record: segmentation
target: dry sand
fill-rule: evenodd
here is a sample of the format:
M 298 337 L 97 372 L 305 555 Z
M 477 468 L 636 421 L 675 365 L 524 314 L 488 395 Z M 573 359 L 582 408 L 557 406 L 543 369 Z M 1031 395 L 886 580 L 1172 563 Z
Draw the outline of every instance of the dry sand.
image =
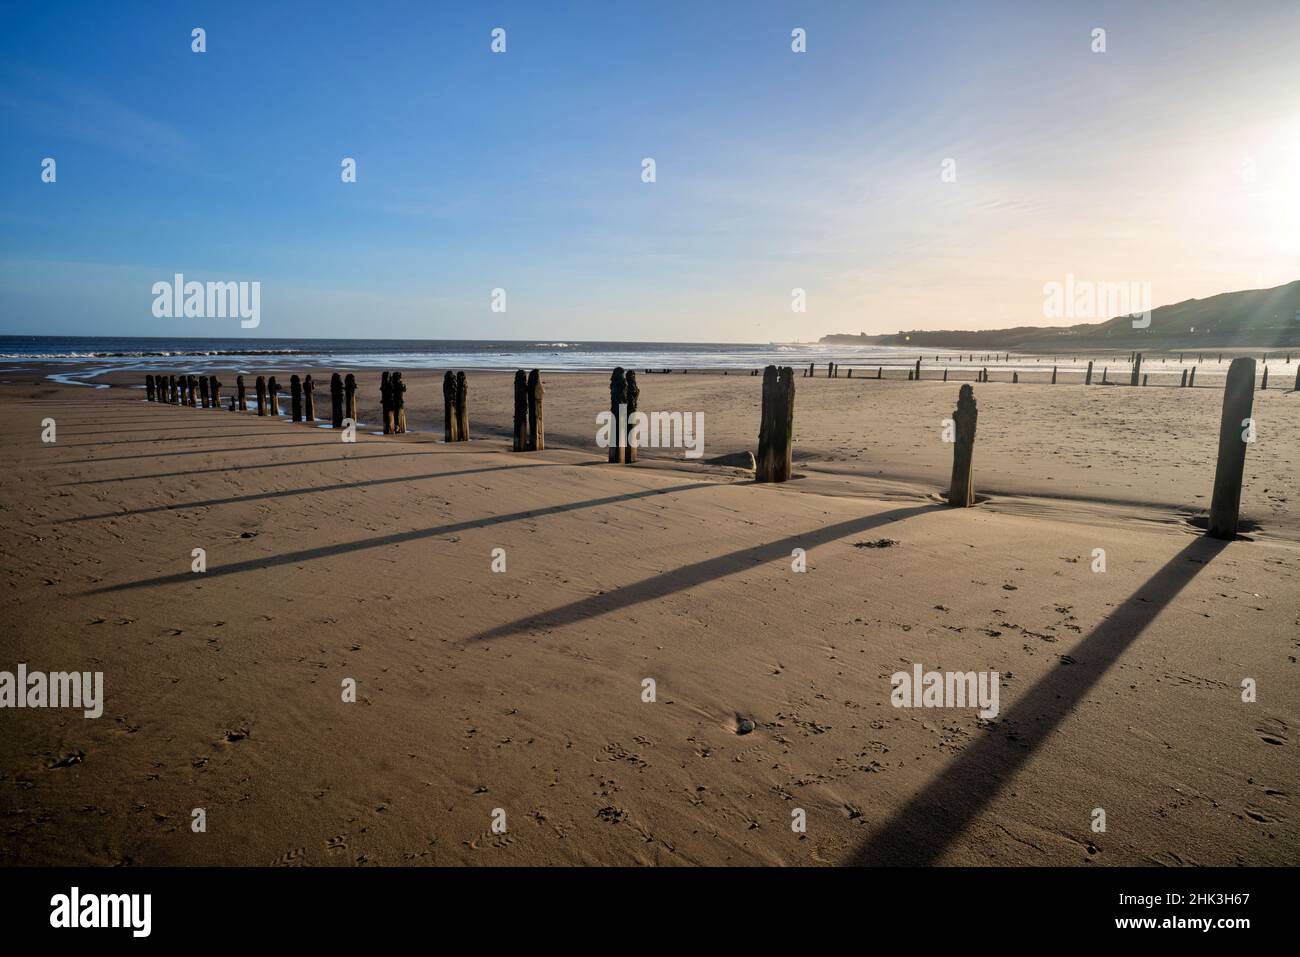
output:
M 94 391 L 8 373 L 0 386 L 7 463 L 1 477 L 3 669 L 103 671 L 106 709 L 97 721 L 68 710 L 0 710 L 0 864 L 1047 864 L 1295 864 L 1300 858 L 1295 796 L 1300 790 L 1300 522 L 1296 505 L 1300 396 L 1273 390 L 1256 398 L 1259 441 L 1249 448 L 1243 514 L 1260 525 L 1245 542 L 1212 543 L 1186 520 L 1209 504 L 1221 391 L 994 384 L 975 386 L 980 415 L 974 467 L 980 507 L 953 511 L 936 503 L 952 459 L 939 427 L 956 402 L 956 384 L 797 379 L 795 482 L 757 487 L 744 472 L 683 462 L 678 451 L 646 450 L 638 467 L 609 466 L 595 443 L 595 414 L 609 402 L 606 378 L 582 373 L 547 377 L 547 452 L 509 453 L 510 375 L 470 373 L 471 444 L 442 445 L 440 376 L 407 372 L 410 435 L 341 441 L 333 431 L 246 415 L 145 404 L 136 381 Z M 708 456 L 754 448 L 760 381 L 746 376 L 641 375 L 641 409 L 704 411 Z M 889 676 L 917 661 L 928 669 L 1000 671 L 1001 714 L 984 722 L 971 710 L 894 709 Z M 376 423 L 377 371 L 360 372 L 362 418 Z M 43 417 L 57 419 L 57 444 L 39 441 Z M 195 547 L 207 549 L 207 573 L 189 571 Z M 192 809 L 206 809 L 207 833 L 191 832 Z M 1258 682 L 1258 701 L 1241 702 L 1242 679 Z M 808 572 L 791 571 L 793 549 L 807 550 Z M 506 549 L 507 572 L 490 571 L 494 548 Z M 793 809 L 807 811 L 806 834 L 791 831 Z M 1107 572 L 1090 570 L 1095 548 L 1106 549 Z M 357 681 L 358 702 L 340 700 L 346 678 Z M 657 702 L 642 701 L 643 678 L 656 680 Z M 1106 810 L 1106 832 L 1090 829 L 1094 808 Z M 491 831 L 495 808 L 506 811 L 506 834 Z

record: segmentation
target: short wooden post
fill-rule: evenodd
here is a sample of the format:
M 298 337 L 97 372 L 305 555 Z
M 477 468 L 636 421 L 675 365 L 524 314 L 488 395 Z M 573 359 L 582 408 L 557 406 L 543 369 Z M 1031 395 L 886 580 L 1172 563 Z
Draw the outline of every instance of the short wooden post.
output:
M 1261 391 L 1266 390 L 1268 382 L 1268 368 L 1265 364 L 1263 368 L 1263 373 L 1260 388 Z
M 528 435 L 527 450 L 532 451 L 540 451 L 545 449 L 545 439 L 543 409 L 544 386 L 538 369 L 533 369 L 528 375 Z
M 1131 375 L 1130 386 L 1138 386 L 1142 362 L 1142 353 L 1136 352 L 1134 356 Z
M 302 390 L 300 377 L 296 374 L 292 374 L 290 383 L 291 399 L 291 418 L 293 422 L 302 422 Z
M 966 383 L 960 387 L 957 407 L 953 414 L 955 433 L 953 466 L 947 503 L 953 507 L 972 507 L 975 503 L 973 484 L 973 451 L 977 421 L 977 409 L 972 386 Z
M 1196 366 L 1192 366 L 1188 376 L 1187 385 L 1189 388 L 1194 387 L 1194 384 L 1196 372 Z
M 879 366 L 878 369 L 877 380 L 882 379 L 883 371 L 883 366 Z
M 921 359 L 917 358 L 915 365 L 915 372 L 914 379 L 918 382 L 921 378 Z
M 219 381 L 215 375 L 209 375 L 209 390 L 212 408 L 217 409 L 221 409 L 221 402 L 220 391 L 223 384 Z
M 238 375 L 236 382 L 236 403 L 238 411 L 247 411 L 248 407 L 247 401 L 246 386 L 243 375 Z
M 200 376 L 199 380 L 200 400 L 202 408 L 206 409 L 210 407 L 209 394 L 209 384 L 206 376 Z
M 792 367 L 767 366 L 764 371 L 762 393 L 762 408 L 755 478 L 757 482 L 783 482 L 789 479 L 792 472 L 792 454 L 794 387 Z
M 847 378 L 852 378 L 853 376 L 853 369 L 849 367 L 847 374 Z
M 449 443 L 458 441 L 456 411 L 456 381 L 455 374 L 449 370 L 445 374 L 443 384 L 444 406 L 444 442 Z
M 406 424 L 405 403 L 404 395 L 407 387 L 403 380 L 401 372 L 394 372 L 390 378 L 390 386 L 392 391 L 393 421 L 393 431 L 397 434 L 404 434 L 407 430 Z
M 528 389 L 527 374 L 522 370 L 517 370 L 514 381 L 514 423 L 512 451 L 519 452 L 526 451 L 528 444 Z
M 464 371 L 458 371 L 456 377 L 456 404 L 457 440 L 463 442 L 470 440 L 470 431 L 468 409 L 468 392 L 467 381 Z
M 608 462 L 612 464 L 624 462 L 624 447 L 625 435 L 623 429 L 621 413 L 625 413 L 626 399 L 626 377 L 623 367 L 616 367 L 610 375 L 610 409 L 613 420 L 609 435 Z
M 634 370 L 627 370 L 626 375 L 626 417 L 624 439 L 624 464 L 633 464 L 637 462 L 637 447 L 632 443 L 633 417 L 637 411 L 639 395 L 639 388 Z
M 353 374 L 349 373 L 344 376 L 344 399 L 345 417 L 351 419 L 354 425 L 359 422 L 357 398 L 357 384 Z
M 384 371 L 381 376 L 380 390 L 381 394 L 381 409 L 382 429 L 383 435 L 391 434 L 394 430 L 394 410 L 392 393 L 391 376 L 388 371 Z
M 155 402 L 155 384 L 153 374 L 147 374 L 145 378 L 146 396 L 147 401 L 151 402 Z
M 914 381 L 914 370 L 910 369 L 908 371 L 908 381 Z
M 305 420 L 308 422 L 314 422 L 316 418 L 315 413 L 314 384 L 312 375 L 309 374 L 305 376 L 303 387 Z
M 1186 369 L 1183 369 L 1181 375 L 1180 388 L 1184 388 L 1187 386 L 1188 378 L 1188 373 Z
M 946 366 L 943 371 L 943 382 L 947 383 L 948 379 L 948 369 Z
M 1091 385 L 1093 372 L 1093 361 L 1090 360 L 1087 365 L 1087 368 L 1085 381 L 1085 385 Z
M 279 406 L 278 406 L 280 387 L 276 378 L 277 377 L 271 376 L 267 384 L 267 388 L 269 405 L 269 415 L 276 417 L 280 416 Z
M 1142 380 L 1142 386 L 1144 387 L 1147 385 L 1148 375 L 1147 373 L 1143 373 Z
M 1053 385 L 1057 384 L 1057 367 L 1054 365 L 1052 370 L 1051 383 Z
M 1103 370 L 1102 384 L 1108 384 L 1107 378 L 1108 374 L 1108 367 L 1104 367 Z
M 255 388 L 256 392 L 257 416 L 266 416 L 266 399 L 267 393 L 265 377 L 259 375 L 256 380 Z
M 332 374 L 330 386 L 331 398 L 331 426 L 335 429 L 343 428 L 344 412 L 344 394 L 342 377 L 336 372 Z
M 1013 381 L 1012 379 L 1013 384 L 1018 384 L 1018 372 L 1013 371 Z
M 1212 537 L 1229 540 L 1235 537 L 1239 522 L 1240 500 L 1246 450 L 1245 434 L 1252 411 L 1256 360 L 1248 357 L 1239 357 L 1232 361 L 1226 377 L 1219 435 L 1218 456 L 1207 533 Z

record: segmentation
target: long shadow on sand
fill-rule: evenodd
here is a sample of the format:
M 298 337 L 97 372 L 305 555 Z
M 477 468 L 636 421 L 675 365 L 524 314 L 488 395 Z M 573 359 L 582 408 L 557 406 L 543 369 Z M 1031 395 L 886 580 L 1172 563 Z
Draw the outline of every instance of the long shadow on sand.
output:
M 53 462 L 50 467 L 59 467 L 75 465 L 89 465 L 141 459 L 170 458 L 193 455 L 213 455 L 236 452 L 257 452 L 284 449 L 316 447 L 327 447 L 334 444 L 341 444 L 335 439 L 326 438 L 322 441 L 273 445 L 263 445 L 248 447 L 191 450 L 151 453 L 136 455 L 120 456 Z
M 188 478 L 204 474 L 233 473 L 259 469 L 292 469 L 307 465 L 344 463 L 382 459 L 405 456 L 448 455 L 458 454 L 425 448 L 363 455 L 346 454 L 322 459 L 297 460 L 195 469 L 161 473 L 151 473 L 59 483 L 58 487 L 104 484 L 131 481 L 153 480 L 173 478 Z M 365 448 L 381 449 L 386 446 L 366 444 Z
M 247 560 L 226 565 L 211 566 L 200 576 L 187 572 L 103 587 L 82 593 L 86 595 L 104 594 L 158 586 L 195 582 L 197 577 L 206 580 L 283 565 L 290 565 L 325 558 L 503 524 L 614 504 L 643 498 L 704 488 L 716 488 L 719 484 L 711 482 L 699 482 L 621 494 L 579 502 L 548 506 L 497 516 L 491 516 L 425 529 L 417 529 L 350 542 Z
M 112 446 L 128 444 L 165 442 L 202 441 L 213 439 L 236 438 L 247 438 L 251 436 L 283 434 L 282 428 L 263 430 L 246 430 L 239 433 L 229 433 L 207 434 L 208 430 L 200 429 L 187 435 L 171 437 L 152 436 L 148 438 L 134 439 L 124 439 L 111 441 L 76 443 L 62 444 L 62 448 L 75 448 Z
M 794 547 L 807 549 L 841 538 L 946 507 L 928 504 L 895 509 L 817 528 L 684 566 L 602 594 L 579 600 L 552 610 L 535 614 L 478 634 L 467 641 L 492 640 L 524 632 L 536 627 L 558 627 L 574 623 L 692 588 L 706 582 L 730 576 L 772 561 L 788 561 Z
M 1028 690 L 998 721 L 1016 732 L 1013 741 L 993 727 L 957 757 L 934 780 L 877 828 L 851 861 L 855 865 L 932 865 L 1010 782 L 1017 770 L 1039 749 L 1121 655 L 1227 543 L 1215 539 L 1198 538 L 1188 544 L 1069 652 L 1075 663 L 1055 668 Z
M 396 476 L 323 486 L 314 486 L 191 502 L 169 503 L 136 509 L 60 519 L 53 524 L 66 524 L 180 510 L 203 508 L 362 488 L 367 488 L 399 483 L 441 479 L 510 470 L 551 467 L 556 467 L 562 463 L 533 462 L 509 465 L 497 465 L 457 471 Z

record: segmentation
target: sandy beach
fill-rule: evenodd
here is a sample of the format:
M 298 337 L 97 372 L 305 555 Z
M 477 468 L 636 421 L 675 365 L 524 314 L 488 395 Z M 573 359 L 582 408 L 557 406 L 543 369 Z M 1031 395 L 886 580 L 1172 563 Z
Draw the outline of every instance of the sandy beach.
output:
M 37 369 L 0 381 L 8 462 L 1 478 L 4 669 L 103 671 L 104 716 L 54 709 L 7 713 L 0 745 L 0 865 L 790 864 L 1273 865 L 1296 861 L 1300 676 L 1299 398 L 1279 389 L 1257 395 L 1242 510 L 1249 534 L 1229 544 L 1206 539 L 1192 521 L 1208 507 L 1222 390 L 1031 384 L 977 384 L 976 509 L 942 506 L 953 450 L 939 436 L 958 394 L 955 383 L 797 379 L 794 482 L 757 486 L 750 471 L 685 461 L 679 449 L 644 449 L 638 466 L 609 465 L 595 442 L 596 414 L 608 405 L 608 378 L 578 373 L 546 377 L 547 451 L 511 453 L 511 375 L 470 374 L 471 443 L 442 443 L 441 373 L 407 373 L 409 434 L 378 436 L 378 372 L 359 371 L 361 427 L 355 445 L 309 423 L 145 403 L 141 376 L 111 375 L 100 390 L 48 383 Z M 641 409 L 704 412 L 706 458 L 755 448 L 760 380 L 734 375 L 641 375 Z M 999 672 L 1001 713 L 892 707 L 890 675 L 911 667 Z M 328 369 L 316 373 L 318 410 L 328 409 Z M 44 418 L 56 419 L 57 442 L 40 441 Z M 206 550 L 206 572 L 191 572 L 192 549 Z M 1257 701 L 1242 702 L 1243 679 L 1257 683 Z M 504 549 L 506 571 L 492 571 L 493 549 Z M 204 809 L 206 832 L 192 831 L 194 809 Z

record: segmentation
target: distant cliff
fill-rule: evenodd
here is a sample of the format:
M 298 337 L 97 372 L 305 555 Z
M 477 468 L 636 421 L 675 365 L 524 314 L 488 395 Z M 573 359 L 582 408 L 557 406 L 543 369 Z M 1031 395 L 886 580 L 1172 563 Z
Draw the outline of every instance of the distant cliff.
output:
M 1024 326 L 997 330 L 914 330 L 876 336 L 843 334 L 826 335 L 818 341 L 823 344 L 912 346 L 1049 352 L 1083 348 L 1203 349 L 1231 347 L 1300 347 L 1300 280 L 1270 289 L 1238 291 L 1164 306 L 1152 310 L 1148 328 L 1134 328 L 1132 319 L 1125 315 L 1102 322 L 1061 327 Z

